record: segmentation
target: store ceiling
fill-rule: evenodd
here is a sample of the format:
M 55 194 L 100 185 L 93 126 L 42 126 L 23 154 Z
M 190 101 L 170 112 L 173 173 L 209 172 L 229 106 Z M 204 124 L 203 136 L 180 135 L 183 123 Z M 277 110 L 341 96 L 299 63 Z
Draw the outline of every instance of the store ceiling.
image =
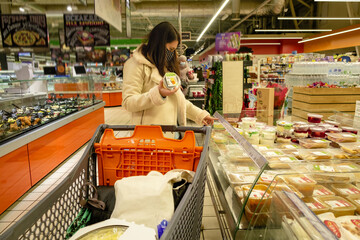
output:
M 229 31 L 240 31 L 244 34 L 255 34 L 254 29 L 259 28 L 272 28 L 276 29 L 289 28 L 294 28 L 294 21 L 278 21 L 276 16 L 293 16 L 291 5 L 294 6 L 295 15 L 300 16 L 304 16 L 308 10 L 307 6 L 311 7 L 313 16 L 317 16 L 316 3 L 312 0 L 232 0 L 220 14 L 217 21 L 215 21 L 199 43 L 195 41 L 203 29 L 220 6 L 223 1 L 215 0 L 180 0 L 182 31 L 188 31 L 192 33 L 192 40 L 184 43 L 190 48 L 195 50 L 205 43 L 205 47 L 214 41 L 216 33 Z M 94 0 L 0 0 L 2 13 L 20 13 L 19 7 L 23 7 L 28 13 L 46 13 L 47 17 L 50 39 L 58 39 L 58 30 L 63 28 L 63 19 L 62 14 L 69 13 L 66 9 L 69 4 L 73 7 L 73 13 L 94 13 Z M 158 23 L 164 21 L 169 21 L 179 29 L 178 18 L 178 0 L 131 0 L 131 22 L 132 38 L 142 38 Z M 124 0 L 122 0 L 123 8 L 122 21 L 123 31 L 121 32 L 111 27 L 111 39 L 118 39 L 126 38 L 125 19 L 125 11 Z M 303 21 L 299 27 L 302 28 L 312 28 L 316 27 L 316 23 L 309 21 Z M 241 19 L 241 24 L 238 24 Z

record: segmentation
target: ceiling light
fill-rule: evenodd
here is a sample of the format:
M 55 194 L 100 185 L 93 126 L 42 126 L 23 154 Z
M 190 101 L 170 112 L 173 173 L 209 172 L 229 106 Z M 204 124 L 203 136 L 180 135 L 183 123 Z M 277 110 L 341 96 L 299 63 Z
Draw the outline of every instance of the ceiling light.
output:
M 242 36 L 241 41 L 246 40 L 272 40 L 287 39 L 303 39 L 303 37 L 243 37 Z
M 332 31 L 332 29 L 255 29 L 255 32 L 325 32 Z
M 25 9 L 23 7 L 19 7 L 19 11 L 21 12 L 25 12 Z
M 245 43 L 241 42 L 242 45 L 281 45 L 281 43 Z
M 299 43 L 300 43 L 316 40 L 328 37 L 337 35 L 350 32 L 358 30 L 360 30 L 360 27 L 356 28 L 343 31 L 338 32 L 325 35 L 313 38 L 303 40 L 298 42 Z
M 360 2 L 360 0 L 313 0 L 316 2 Z
M 199 42 L 202 37 L 207 30 L 214 21 L 216 18 L 224 8 L 230 0 L 225 0 L 224 2 L 215 14 L 207 25 L 201 33 L 199 37 L 198 37 L 196 41 Z
M 278 20 L 360 20 L 360 18 L 358 17 L 278 17 Z
M 72 6 L 68 5 L 67 7 L 67 11 L 70 12 L 72 11 Z

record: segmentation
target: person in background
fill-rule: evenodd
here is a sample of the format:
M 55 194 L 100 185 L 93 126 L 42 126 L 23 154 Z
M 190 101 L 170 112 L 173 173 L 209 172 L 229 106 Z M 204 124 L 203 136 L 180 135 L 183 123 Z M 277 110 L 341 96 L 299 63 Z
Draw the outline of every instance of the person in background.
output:
M 180 75 L 182 91 L 184 94 L 186 96 L 188 92 L 188 88 L 189 80 L 193 80 L 194 78 L 193 71 L 188 65 L 186 56 L 182 55 L 179 57 L 180 71 Z
M 132 57 L 125 63 L 123 75 L 123 107 L 132 114 L 131 124 L 138 125 L 186 125 L 186 119 L 188 118 L 201 125 L 211 125 L 216 119 L 210 116 L 208 112 L 197 107 L 187 100 L 183 94 L 178 88 L 171 90 L 164 88 L 163 83 L 163 78 L 166 72 L 174 72 L 180 76 L 179 63 L 176 51 L 180 41 L 180 35 L 173 25 L 168 22 L 162 22 L 153 28 L 153 30 L 149 33 L 147 41 L 135 50 Z

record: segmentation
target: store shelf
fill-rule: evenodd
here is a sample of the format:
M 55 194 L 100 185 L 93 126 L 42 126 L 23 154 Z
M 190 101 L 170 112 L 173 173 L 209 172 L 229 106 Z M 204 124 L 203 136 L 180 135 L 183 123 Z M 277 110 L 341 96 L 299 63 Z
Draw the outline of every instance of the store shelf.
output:
M 193 101 L 203 101 L 206 99 L 204 98 L 189 98 L 186 100 Z

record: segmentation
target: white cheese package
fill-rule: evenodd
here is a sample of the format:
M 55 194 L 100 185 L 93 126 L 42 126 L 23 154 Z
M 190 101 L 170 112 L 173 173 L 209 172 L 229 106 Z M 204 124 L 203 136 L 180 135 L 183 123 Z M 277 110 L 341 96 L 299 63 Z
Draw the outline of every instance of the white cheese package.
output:
M 177 88 L 181 85 L 181 81 L 179 77 L 176 73 L 171 72 L 167 72 L 164 77 L 163 80 L 163 84 L 165 89 L 166 88 L 170 90 L 176 89 Z
M 348 239 L 342 226 L 335 216 L 332 212 L 329 212 L 325 213 L 317 215 L 318 217 L 325 225 L 337 238 L 341 240 L 345 240 Z

